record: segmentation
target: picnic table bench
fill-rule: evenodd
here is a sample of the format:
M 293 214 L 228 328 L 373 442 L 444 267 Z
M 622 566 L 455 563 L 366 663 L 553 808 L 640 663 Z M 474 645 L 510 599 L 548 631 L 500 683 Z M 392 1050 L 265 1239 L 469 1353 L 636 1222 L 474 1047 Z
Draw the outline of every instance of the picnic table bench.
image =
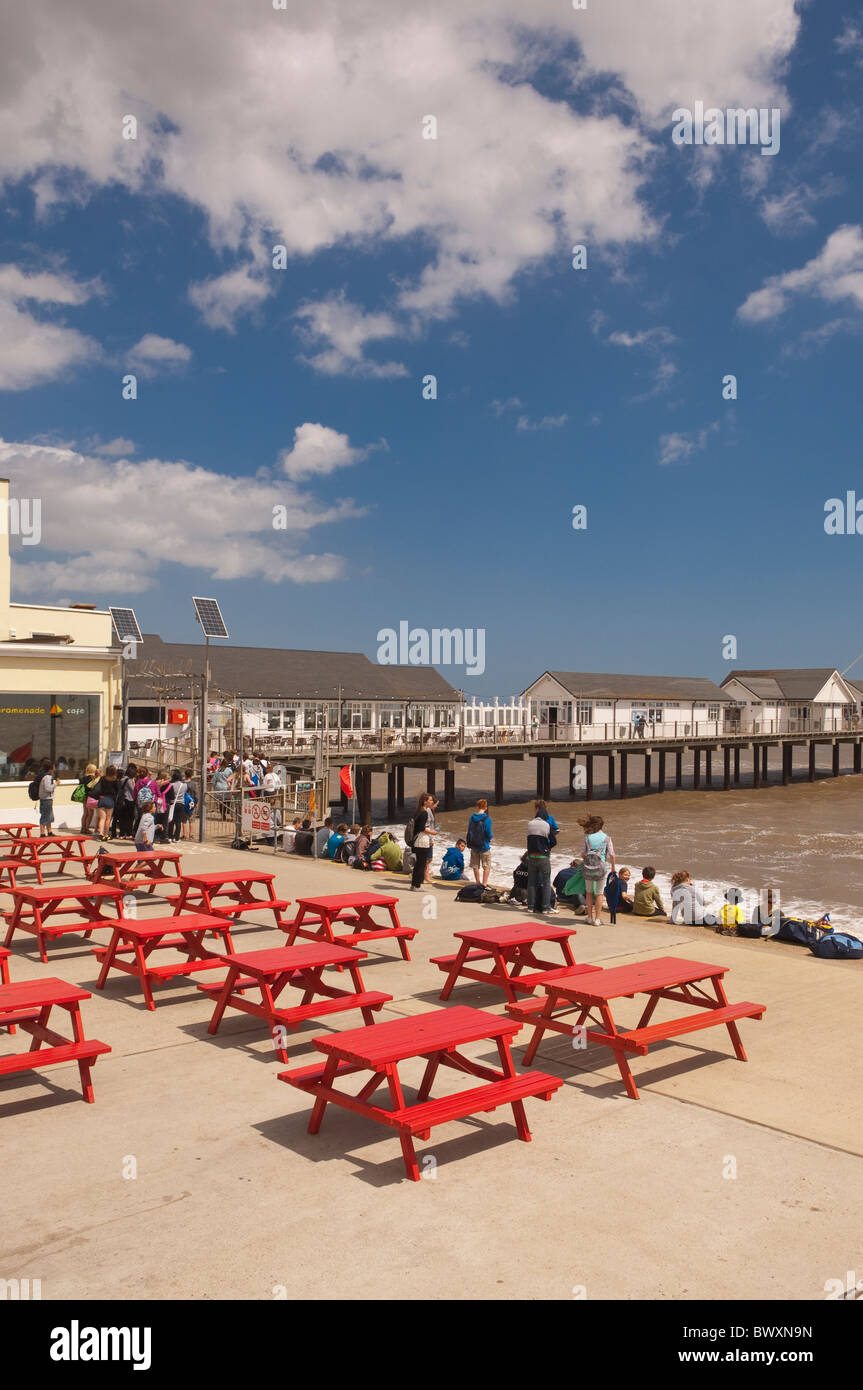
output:
M 102 964 L 96 987 L 103 990 L 109 971 L 113 968 L 140 979 L 147 1010 L 156 1010 L 151 987 L 179 976 L 187 976 L 201 971 L 224 967 L 224 959 L 204 947 L 204 938 L 209 932 L 219 936 L 229 951 L 234 950 L 229 926 L 224 917 L 198 913 L 179 917 L 175 915 L 139 920 L 123 918 L 114 923 L 111 940 L 107 947 L 93 947 L 94 954 Z M 175 953 L 173 959 L 157 964 L 150 963 L 150 956 L 155 950 L 172 949 Z
M 323 941 L 349 947 L 366 945 L 370 941 L 392 938 L 397 939 L 403 959 L 410 960 L 407 942 L 417 934 L 417 929 L 401 925 L 397 911 L 398 897 L 368 892 L 355 892 L 343 894 L 303 897 L 297 900 L 297 913 L 292 922 L 283 924 L 283 930 L 288 931 L 288 945 L 292 946 L 298 936 L 315 941 Z M 378 906 L 389 914 L 389 925 L 374 921 L 372 910 Z M 336 936 L 332 927 L 338 922 L 353 927 L 353 931 Z
M 157 884 L 170 884 L 180 887 L 181 852 L 162 849 L 97 852 L 91 865 L 91 881 L 95 883 L 106 882 L 130 891 L 146 887 L 151 896 Z
M 461 930 L 454 933 L 461 943 L 456 953 L 431 958 L 431 962 L 448 975 L 439 996 L 442 1001 L 447 1001 L 459 977 L 493 985 L 503 990 L 508 1000 L 515 1003 L 517 992 L 528 992 L 554 974 L 592 971 L 598 967 L 587 965 L 575 965 L 569 940 L 577 929 L 528 920 L 499 926 Z M 538 958 L 533 948 L 542 941 L 560 945 L 563 962 L 560 966 Z M 475 965 L 481 961 L 491 961 L 491 969 L 478 970 Z M 532 974 L 522 974 L 526 967 L 534 967 Z
M 17 858 L 0 858 L 0 890 L 14 890 L 17 884 L 17 876 L 24 868 L 36 874 L 36 882 L 41 884 L 43 880 L 38 861 L 31 861 L 25 862 Z
M 562 1084 L 562 1079 L 536 1071 L 515 1073 L 509 1043 L 522 1024 L 467 1007 L 455 1007 L 382 1023 L 312 1040 L 326 1058 L 324 1063 L 279 1072 L 279 1078 L 315 1097 L 307 1132 L 318 1134 L 327 1104 L 331 1102 L 398 1131 L 407 1176 L 416 1182 L 420 1178 L 413 1138 L 427 1139 L 433 1127 L 473 1115 L 490 1112 L 502 1105 L 511 1105 L 519 1139 L 530 1141 L 523 1101 L 531 1095 L 547 1100 Z M 456 1094 L 430 1099 L 431 1088 L 441 1065 L 480 1079 L 482 1084 Z M 400 1062 L 417 1057 L 426 1062 L 416 1101 L 406 1102 L 398 1070 Z M 501 1067 L 487 1067 L 465 1056 L 458 1048 L 483 1039 L 495 1042 Z M 357 1095 L 338 1090 L 334 1084 L 338 1077 L 359 1072 L 372 1072 Z M 392 1104 L 390 1108 L 370 1102 L 375 1091 L 386 1084 Z
M 288 900 L 277 899 L 273 886 L 275 873 L 254 869 L 234 869 L 181 875 L 179 894 L 174 906 L 174 914 L 179 915 L 188 909 L 222 917 L 235 918 L 244 913 L 263 910 L 272 912 L 276 926 L 285 929 L 283 914 L 290 904 Z M 263 895 L 255 896 L 255 885 L 262 885 Z
M 668 956 L 571 977 L 560 975 L 545 982 L 546 996 L 508 1005 L 507 1012 L 518 1022 L 533 1021 L 535 1028 L 523 1058 L 529 1066 L 546 1030 L 611 1047 L 629 1097 L 639 1099 L 627 1054 L 646 1055 L 651 1044 L 714 1026 L 726 1025 L 737 1059 L 747 1061 L 736 1023 L 743 1018 L 762 1018 L 766 1006 L 750 1002 L 728 1004 L 722 978 L 729 968 Z M 648 1000 L 635 1027 L 620 1028 L 611 1014 L 611 1001 L 645 994 Z M 661 1000 L 695 1006 L 698 1012 L 651 1024 L 651 1019 Z M 570 1014 L 578 1015 L 573 1023 L 566 1018 Z
M 223 983 L 200 983 L 197 988 L 215 1000 L 215 1008 L 208 1029 L 209 1034 L 216 1034 L 227 1006 L 263 1019 L 270 1025 L 275 1049 L 283 1063 L 288 1061 L 285 1032 L 297 1029 L 302 1022 L 358 1008 L 367 1026 L 374 1022 L 373 1013 L 394 997 L 390 994 L 365 990 L 358 963 L 367 958 L 365 953 L 323 941 L 221 956 L 221 962 L 228 965 L 228 973 Z M 353 990 L 339 988 L 322 979 L 323 969 L 337 965 L 343 966 L 351 975 Z M 285 1006 L 277 1002 L 287 985 L 302 992 L 299 1003 Z M 261 1002 L 246 997 L 247 991 L 258 991 Z
M 55 873 L 64 875 L 67 863 L 80 864 L 86 875 L 95 852 L 85 852 L 85 845 L 94 837 L 78 833 L 59 832 L 48 836 L 29 836 L 15 840 L 6 847 L 6 856 L 35 866 L 39 884 L 43 882 L 43 871 L 49 866 L 57 865 Z
M 107 885 L 94 885 L 86 882 L 78 884 L 50 885 L 18 885 L 12 892 L 13 908 L 3 914 L 8 923 L 4 945 L 9 946 L 17 929 L 29 932 L 37 937 L 40 957 L 43 963 L 47 963 L 46 942 L 68 933 L 82 934 L 89 939 L 96 926 L 113 926 L 114 918 L 107 917 L 101 908 L 112 904 L 117 918 L 122 915 L 123 890 Z M 50 919 L 75 913 L 79 920 L 69 923 L 46 925 Z
M 98 1040 L 85 1038 L 80 1013 L 80 1002 L 91 997 L 90 993 L 54 977 L 44 979 L 0 984 L 0 1025 L 14 1032 L 16 1025 L 33 1038 L 29 1052 L 0 1057 L 0 1078 L 24 1072 L 72 1062 L 77 1062 L 84 1101 L 92 1103 L 94 1099 L 90 1068 L 99 1056 L 111 1051 L 110 1046 Z M 72 1038 L 62 1035 L 50 1026 L 52 1010 L 56 1007 L 68 1012 L 71 1022 Z

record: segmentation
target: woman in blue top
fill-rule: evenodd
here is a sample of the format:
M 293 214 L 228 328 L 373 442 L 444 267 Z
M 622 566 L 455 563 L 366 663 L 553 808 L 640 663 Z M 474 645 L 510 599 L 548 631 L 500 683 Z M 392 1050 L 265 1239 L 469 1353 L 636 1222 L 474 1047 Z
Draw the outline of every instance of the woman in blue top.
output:
M 584 879 L 588 922 L 601 926 L 600 907 L 601 896 L 610 864 L 611 871 L 615 872 L 614 848 L 611 839 L 602 829 L 604 822 L 602 817 L 594 815 L 578 820 L 585 834 L 582 864 L 582 873 Z

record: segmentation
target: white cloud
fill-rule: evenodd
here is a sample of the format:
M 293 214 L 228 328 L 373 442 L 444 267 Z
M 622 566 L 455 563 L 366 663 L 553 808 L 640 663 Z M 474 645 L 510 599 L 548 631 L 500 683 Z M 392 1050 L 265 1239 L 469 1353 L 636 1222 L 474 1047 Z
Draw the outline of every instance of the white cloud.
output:
M 557 416 L 544 416 L 535 421 L 531 421 L 529 417 L 522 415 L 517 420 L 516 429 L 520 431 L 535 431 L 560 428 L 566 424 L 568 416 L 565 412 Z
M 521 273 L 549 260 L 568 272 L 568 246 L 583 240 L 596 258 L 656 239 L 661 224 L 645 205 L 645 185 L 657 149 L 667 149 L 672 109 L 699 96 L 715 104 L 787 107 L 781 76 L 801 23 L 794 0 L 724 0 L 721 5 L 680 6 L 679 0 L 605 0 L 577 12 L 564 0 L 439 0 L 434 6 L 394 5 L 391 0 L 293 2 L 285 11 L 228 0 L 181 6 L 170 0 L 126 8 L 121 26 L 111 23 L 109 0 L 77 0 L 74 6 L 19 5 L 6 17 L 0 79 L 0 177 L 30 180 L 44 201 L 79 198 L 89 189 L 110 185 L 179 197 L 201 210 L 210 244 L 225 256 L 226 273 L 191 285 L 189 294 L 209 325 L 227 329 L 274 291 L 279 272 L 266 263 L 276 242 L 297 262 L 334 248 L 355 253 L 406 244 L 424 258 L 418 273 L 397 283 L 386 312 L 411 335 L 454 310 L 465 295 L 505 302 Z M 347 329 L 319 354 L 319 370 L 360 369 L 345 349 Z M 603 99 L 608 84 L 628 103 L 633 118 L 624 120 Z M 138 115 L 138 140 L 120 139 L 122 117 Z M 438 139 L 422 139 L 422 117 L 437 116 Z M 559 96 L 562 90 L 576 96 L 579 110 Z
M 295 313 L 295 318 L 300 321 L 302 334 L 311 345 L 321 345 L 321 350 L 302 359 L 316 370 L 326 375 L 347 374 L 384 379 L 404 376 L 408 373 L 404 364 L 394 361 L 379 362 L 364 355 L 365 344 L 396 336 L 401 330 L 389 313 L 366 313 L 361 306 L 348 300 L 343 291 L 319 301 L 304 303 Z
M 663 351 L 678 340 L 670 329 L 664 326 L 657 325 L 652 328 L 635 332 L 620 330 L 610 333 L 607 340 L 609 344 L 630 349 L 644 349 L 658 358 L 653 371 L 652 386 L 631 399 L 633 403 L 643 403 L 661 394 L 668 389 L 678 370 L 673 361 Z M 597 320 L 594 329 L 595 334 L 601 329 L 602 321 Z
M 842 53 L 847 53 L 851 55 L 857 66 L 863 66 L 863 29 L 851 20 L 847 20 L 842 31 L 835 39 L 835 44 L 838 51 Z
M 760 289 L 751 293 L 736 312 L 743 322 L 754 323 L 768 321 L 782 314 L 795 296 L 809 294 L 831 303 L 850 299 L 856 308 L 863 309 L 863 230 L 859 225 L 845 224 L 830 235 L 819 253 L 801 268 L 768 278 Z
M 507 410 L 523 408 L 523 403 L 518 396 L 513 396 L 502 400 L 497 398 L 491 402 L 491 407 L 496 415 L 499 419 Z
M 294 481 L 307 477 L 327 475 L 338 469 L 352 466 L 366 457 L 373 446 L 363 448 L 352 446 L 348 436 L 320 423 L 306 422 L 296 428 L 292 447 L 283 451 L 279 457 L 279 464 L 285 474 Z
M 659 465 L 668 465 L 690 457 L 694 454 L 705 449 L 711 435 L 719 430 L 719 422 L 713 422 L 697 431 L 689 433 L 675 432 L 662 435 L 659 441 Z
M 84 447 L 88 452 L 105 457 L 119 457 L 131 455 L 135 452 L 136 446 L 132 440 L 122 437 L 116 437 L 103 443 L 99 436 L 95 435 L 87 438 L 84 442 Z
M 0 473 L 10 478 L 17 493 L 41 499 L 42 539 L 38 557 L 19 548 L 16 554 L 27 558 L 15 565 L 14 586 L 17 593 L 47 596 L 63 593 L 120 595 L 145 590 L 160 582 L 165 566 L 176 564 L 220 580 L 257 578 L 268 582 L 318 582 L 338 578 L 344 571 L 344 559 L 337 554 L 305 552 L 304 537 L 313 528 L 362 516 L 365 510 L 347 498 L 329 506 L 287 480 L 264 473 L 255 477 L 226 475 L 188 462 L 151 458 L 135 462 L 94 457 L 71 449 L 0 441 Z M 284 507 L 284 528 L 273 529 L 275 507 Z
M 126 358 L 128 365 L 141 374 L 152 376 L 162 372 L 168 372 L 185 367 L 192 359 L 192 352 L 190 348 L 169 338 L 148 332 L 129 351 Z
M 815 186 L 800 181 L 784 192 L 764 199 L 760 209 L 761 216 L 770 231 L 778 235 L 792 235 L 804 232 L 815 225 L 813 210 L 828 197 L 834 196 L 843 190 L 842 181 L 826 175 Z
M 189 299 L 198 310 L 209 327 L 234 332 L 238 317 L 254 310 L 273 292 L 273 283 L 267 284 L 260 271 L 249 265 L 242 265 L 217 277 L 192 284 L 189 289 Z
M 657 326 L 650 329 L 632 333 L 624 330 L 612 332 L 609 336 L 608 342 L 617 345 L 629 348 L 636 347 L 656 348 L 676 341 L 675 335 L 667 327 Z
M 84 285 L 65 273 L 25 272 L 13 264 L 0 265 L 0 390 L 25 390 L 56 378 L 85 362 L 95 360 L 101 352 L 95 341 L 74 329 L 45 318 L 45 304 L 77 308 L 101 290 L 97 281 Z M 31 303 L 40 306 L 39 316 L 30 309 Z

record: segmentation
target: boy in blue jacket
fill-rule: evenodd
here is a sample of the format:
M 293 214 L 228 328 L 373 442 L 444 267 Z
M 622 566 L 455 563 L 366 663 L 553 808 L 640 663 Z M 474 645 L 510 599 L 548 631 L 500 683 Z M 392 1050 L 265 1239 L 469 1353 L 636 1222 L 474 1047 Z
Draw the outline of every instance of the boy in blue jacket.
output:
M 440 875 L 445 880 L 456 881 L 465 877 L 464 872 L 465 865 L 464 860 L 464 851 L 467 847 L 465 839 L 459 839 L 455 846 L 448 849 L 444 854 L 440 870 Z

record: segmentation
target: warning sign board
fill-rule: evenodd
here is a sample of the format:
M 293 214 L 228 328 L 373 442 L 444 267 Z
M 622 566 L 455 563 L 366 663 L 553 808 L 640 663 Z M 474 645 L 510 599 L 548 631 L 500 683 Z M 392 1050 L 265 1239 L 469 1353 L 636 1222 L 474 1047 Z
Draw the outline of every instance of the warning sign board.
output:
M 241 813 L 241 829 L 245 832 L 268 834 L 273 833 L 273 809 L 269 802 L 263 800 L 243 797 Z

